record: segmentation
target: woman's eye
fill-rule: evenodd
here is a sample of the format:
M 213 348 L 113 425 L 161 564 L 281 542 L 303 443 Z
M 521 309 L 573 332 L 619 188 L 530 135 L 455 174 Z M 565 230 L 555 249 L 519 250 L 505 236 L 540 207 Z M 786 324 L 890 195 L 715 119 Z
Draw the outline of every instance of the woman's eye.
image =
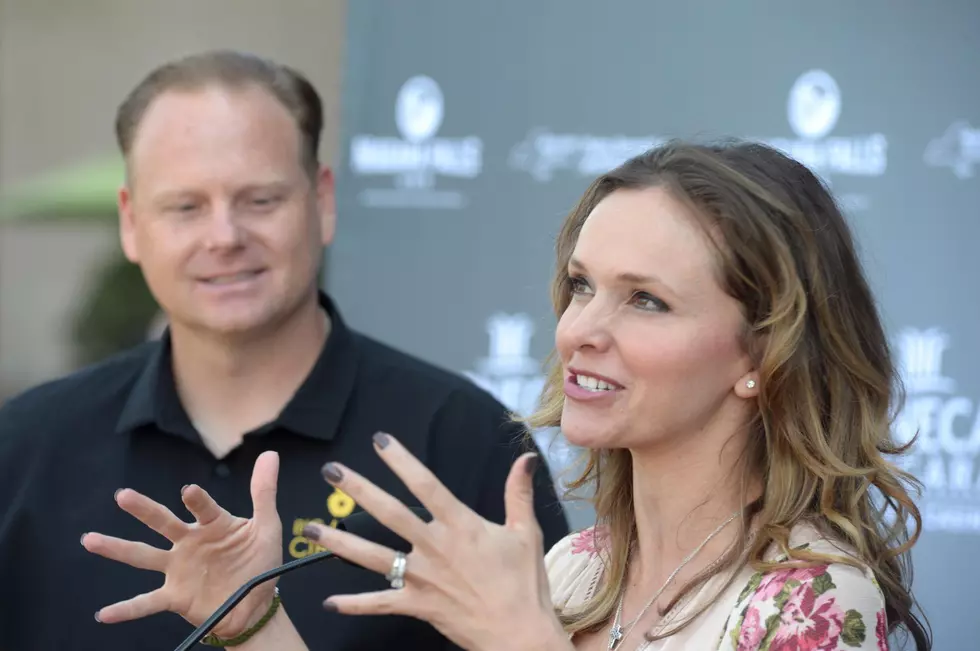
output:
M 570 277 L 569 281 L 571 290 L 573 294 L 591 293 L 591 290 L 586 279 L 579 277 Z
M 641 309 L 659 312 L 664 312 L 669 311 L 669 308 L 665 302 L 658 298 L 646 292 L 638 292 L 634 294 L 632 299 L 634 304 Z

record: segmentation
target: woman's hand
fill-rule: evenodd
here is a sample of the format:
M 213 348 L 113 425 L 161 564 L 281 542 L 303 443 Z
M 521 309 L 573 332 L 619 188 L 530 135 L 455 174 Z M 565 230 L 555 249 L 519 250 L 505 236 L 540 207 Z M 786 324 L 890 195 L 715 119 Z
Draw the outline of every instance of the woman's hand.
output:
M 118 539 L 97 533 L 86 533 L 81 543 L 88 551 L 137 568 L 157 571 L 165 574 L 163 586 L 155 590 L 102 608 L 95 618 L 106 624 L 133 620 L 166 611 L 177 613 L 194 626 L 199 626 L 242 585 L 255 576 L 280 565 L 282 561 L 281 523 L 276 508 L 276 492 L 279 461 L 275 453 L 265 452 L 256 460 L 251 481 L 253 518 L 245 519 L 234 516 L 222 508 L 199 486 L 191 485 L 182 489 L 182 501 L 196 520 L 187 524 L 162 505 L 131 489 L 119 490 L 114 498 L 122 509 L 171 541 L 170 550 L 158 549 L 142 543 Z M 258 621 L 270 607 L 275 583 L 271 580 L 258 586 L 213 629 L 214 634 L 223 638 L 233 637 Z
M 506 523 L 501 526 L 485 520 L 459 501 L 432 473 L 391 436 L 379 432 L 375 437 L 376 451 L 434 518 L 426 524 L 403 504 L 354 471 L 331 462 L 322 471 L 328 482 L 344 491 L 389 529 L 413 545 L 408 555 L 403 588 L 363 594 L 329 597 L 323 607 L 352 615 L 402 614 L 425 620 L 457 644 L 472 651 L 572 649 L 553 611 L 543 560 L 543 536 L 533 511 L 532 478 L 536 455 L 523 455 L 513 466 L 505 487 Z M 396 557 L 395 551 L 344 531 L 319 525 L 309 525 L 303 534 L 336 554 L 366 568 L 387 575 Z

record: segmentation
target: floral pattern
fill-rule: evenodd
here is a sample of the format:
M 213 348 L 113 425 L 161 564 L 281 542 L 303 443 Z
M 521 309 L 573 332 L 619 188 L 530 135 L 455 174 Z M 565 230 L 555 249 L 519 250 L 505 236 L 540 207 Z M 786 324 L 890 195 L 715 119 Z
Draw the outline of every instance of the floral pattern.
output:
M 584 530 L 574 535 L 571 540 L 571 554 L 580 554 L 587 553 L 591 557 L 595 556 L 604 549 L 608 541 L 608 531 L 606 527 L 602 525 L 598 525 Z
M 763 576 L 755 595 L 756 599 L 773 599 L 781 592 L 785 584 L 790 581 L 797 581 L 801 583 L 807 582 L 824 573 L 826 568 L 797 568 L 786 570 L 770 572 Z
M 814 567 L 788 569 L 754 574 L 737 599 L 735 623 L 728 626 L 730 646 L 723 647 L 740 651 L 842 651 L 848 649 L 888 651 L 886 625 L 881 594 L 874 582 L 870 580 L 863 586 L 848 586 L 845 590 L 838 589 L 834 575 L 842 566 L 831 564 Z M 868 610 L 867 605 L 873 600 L 852 598 L 855 588 L 862 597 L 874 593 L 875 610 Z M 866 623 L 873 619 L 875 624 L 872 630 Z
M 877 616 L 876 637 L 878 645 L 878 651 L 888 651 L 887 637 L 888 637 L 886 617 L 884 610 L 879 610 Z
M 797 550 L 806 549 L 829 560 L 823 565 L 756 572 L 748 567 L 740 568 L 733 583 L 724 583 L 726 577 L 720 574 L 715 585 L 721 589 L 714 602 L 688 627 L 664 639 L 648 642 L 643 651 L 834 651 L 888 651 L 888 628 L 882 590 L 870 568 L 830 561 L 831 557 L 856 556 L 854 550 L 842 542 L 828 539 L 814 527 L 801 523 L 791 531 L 790 546 Z M 609 529 L 601 525 L 566 536 L 548 552 L 545 559 L 553 605 L 563 611 L 574 611 L 593 598 L 603 578 L 606 565 L 602 557 L 610 545 Z M 787 561 L 786 553 L 774 548 L 765 555 L 767 561 Z M 680 609 L 696 607 L 695 600 Z M 714 589 L 706 589 L 705 594 L 709 598 Z
M 758 649 L 766 633 L 766 629 L 762 625 L 758 609 L 748 609 L 741 623 L 741 629 L 737 637 L 736 648 L 740 651 L 751 649 Z
M 825 594 L 817 596 L 811 584 L 801 584 L 793 589 L 783 607 L 779 620 L 779 625 L 773 637 L 770 647 L 773 651 L 794 651 L 798 649 L 808 651 L 827 651 L 835 648 L 842 632 L 845 614 L 837 604 L 835 598 Z

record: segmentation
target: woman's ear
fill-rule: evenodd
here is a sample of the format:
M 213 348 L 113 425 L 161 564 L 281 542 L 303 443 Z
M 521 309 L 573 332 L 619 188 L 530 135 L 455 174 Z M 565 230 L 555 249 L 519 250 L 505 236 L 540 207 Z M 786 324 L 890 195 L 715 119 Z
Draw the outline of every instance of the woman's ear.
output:
M 753 371 L 742 376 L 735 385 L 734 390 L 738 397 L 745 399 L 755 398 L 759 392 L 759 381 L 756 372 Z

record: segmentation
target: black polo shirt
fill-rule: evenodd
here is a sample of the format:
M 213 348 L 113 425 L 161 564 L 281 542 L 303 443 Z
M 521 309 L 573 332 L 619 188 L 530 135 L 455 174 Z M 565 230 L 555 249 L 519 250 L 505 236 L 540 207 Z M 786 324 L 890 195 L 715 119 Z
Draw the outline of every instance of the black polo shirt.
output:
M 265 450 L 276 450 L 281 458 L 277 506 L 283 522 L 283 562 L 315 552 L 300 534 L 305 522 L 313 519 L 332 524 L 360 508 L 324 481 L 319 470 L 328 459 L 347 464 L 410 505 L 418 504 L 372 449 L 371 435 L 380 430 L 394 434 L 463 501 L 491 521 L 504 521 L 503 486 L 513 460 L 526 449 L 521 428 L 508 422 L 506 410 L 488 394 L 467 381 L 348 329 L 332 302 L 321 293 L 321 303 L 334 321 L 331 333 L 310 376 L 274 422 L 246 435 L 243 443 L 220 461 L 207 450 L 180 403 L 171 369 L 168 338 L 147 343 L 94 366 L 30 390 L 3 405 L 0 416 L 0 650 L 57 649 L 122 649 L 173 650 L 193 629 L 177 615 L 166 613 L 127 623 L 106 625 L 95 622 L 94 613 L 101 607 L 160 587 L 163 574 L 135 569 L 86 552 L 78 542 L 82 533 L 92 531 L 166 547 L 168 542 L 117 507 L 112 495 L 120 487 L 135 488 L 190 521 L 178 495 L 183 484 L 198 483 L 234 515 L 251 517 L 250 476 L 256 457 Z M 312 650 L 452 649 L 429 625 L 409 618 L 350 617 L 323 612 L 321 603 L 329 595 L 386 589 L 384 577 L 337 561 L 325 561 L 283 576 L 279 584 L 287 611 Z M 547 548 L 568 532 L 546 465 L 542 462 L 536 483 L 537 514 L 545 534 Z

